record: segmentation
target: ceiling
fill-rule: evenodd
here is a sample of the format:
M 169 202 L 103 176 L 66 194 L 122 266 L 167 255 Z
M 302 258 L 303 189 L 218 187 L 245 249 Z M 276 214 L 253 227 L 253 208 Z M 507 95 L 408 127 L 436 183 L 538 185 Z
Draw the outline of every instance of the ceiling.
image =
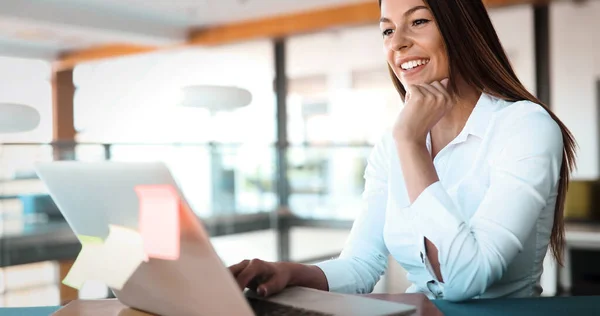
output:
M 162 45 L 183 42 L 192 28 L 221 24 L 295 12 L 374 0 L 0 0 L 0 55 L 55 60 L 62 52 L 109 44 L 123 43 L 145 45 Z
M 170 15 L 186 19 L 194 26 L 202 26 L 226 23 L 282 14 L 350 4 L 354 3 L 373 2 L 377 0 L 169 0 L 101 0 L 104 2 L 131 8 L 143 8 L 150 11 L 161 12 L 166 15 Z

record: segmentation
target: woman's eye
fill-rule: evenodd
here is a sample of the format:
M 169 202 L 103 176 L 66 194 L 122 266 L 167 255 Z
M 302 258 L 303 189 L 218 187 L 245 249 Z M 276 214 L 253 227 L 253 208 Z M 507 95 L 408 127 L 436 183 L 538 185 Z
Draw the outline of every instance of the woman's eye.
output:
M 382 34 L 384 36 L 388 36 L 392 34 L 393 32 L 393 30 L 389 29 L 387 29 L 383 31 Z
M 429 20 L 425 19 L 418 19 L 414 21 L 413 22 L 413 26 L 417 26 L 425 24 L 429 22 Z

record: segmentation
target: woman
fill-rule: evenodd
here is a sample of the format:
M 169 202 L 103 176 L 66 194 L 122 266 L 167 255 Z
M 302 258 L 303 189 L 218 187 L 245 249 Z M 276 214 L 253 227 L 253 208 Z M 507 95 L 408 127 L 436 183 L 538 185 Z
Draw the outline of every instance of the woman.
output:
M 387 268 L 389 253 L 406 269 L 412 285 L 407 292 L 420 292 L 434 298 L 458 301 L 474 298 L 527 297 L 540 295 L 539 281 L 548 245 L 560 263 L 564 236 L 563 210 L 570 171 L 574 168 L 574 139 L 568 130 L 551 111 L 525 89 L 517 78 L 501 45 L 481 0 L 380 0 L 381 16 L 380 24 L 391 77 L 405 104 L 391 131 L 372 151 L 365 174 L 366 182 L 364 194 L 365 210 L 355 221 L 347 244 L 339 258 L 316 265 L 303 265 L 292 263 L 269 263 L 258 260 L 244 261 L 229 268 L 242 288 L 249 287 L 264 295 L 271 295 L 288 286 L 296 285 L 347 293 L 369 293 Z

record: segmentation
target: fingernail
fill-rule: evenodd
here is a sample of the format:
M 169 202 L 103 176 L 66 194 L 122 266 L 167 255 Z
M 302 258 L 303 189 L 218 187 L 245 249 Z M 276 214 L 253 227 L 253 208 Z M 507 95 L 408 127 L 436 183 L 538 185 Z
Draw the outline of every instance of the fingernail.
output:
M 441 82 L 444 86 L 448 86 L 447 85 L 449 81 L 449 79 L 447 78 L 443 79 Z
M 266 292 L 267 292 L 265 288 L 264 287 L 260 287 L 257 289 L 257 293 L 262 296 L 266 296 Z

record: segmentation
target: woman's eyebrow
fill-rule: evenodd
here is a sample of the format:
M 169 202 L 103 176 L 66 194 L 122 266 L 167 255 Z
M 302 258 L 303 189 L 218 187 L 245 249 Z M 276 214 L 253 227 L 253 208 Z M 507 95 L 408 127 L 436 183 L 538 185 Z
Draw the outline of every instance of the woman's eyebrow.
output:
M 429 10 L 429 8 L 425 6 L 416 6 L 408 10 L 404 13 L 404 16 L 407 17 L 419 10 Z M 379 21 L 381 23 L 391 23 L 391 21 L 389 18 L 385 17 L 381 17 Z

